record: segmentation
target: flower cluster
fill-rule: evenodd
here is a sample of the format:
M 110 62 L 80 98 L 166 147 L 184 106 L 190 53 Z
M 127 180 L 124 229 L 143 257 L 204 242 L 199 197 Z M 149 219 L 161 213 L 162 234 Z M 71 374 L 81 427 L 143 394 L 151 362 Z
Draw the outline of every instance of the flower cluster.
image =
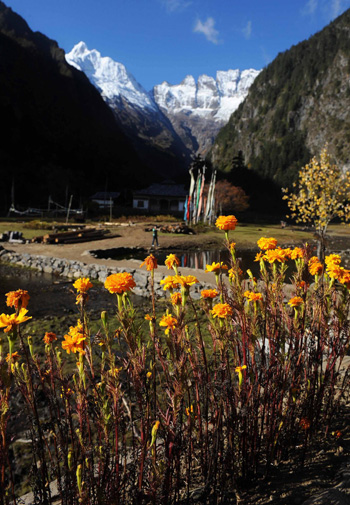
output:
M 85 348 L 85 341 L 87 336 L 80 321 L 79 320 L 77 326 L 71 326 L 68 334 L 64 335 L 64 340 L 62 343 L 62 347 L 68 354 L 77 352 L 81 354 L 85 353 L 84 346 Z

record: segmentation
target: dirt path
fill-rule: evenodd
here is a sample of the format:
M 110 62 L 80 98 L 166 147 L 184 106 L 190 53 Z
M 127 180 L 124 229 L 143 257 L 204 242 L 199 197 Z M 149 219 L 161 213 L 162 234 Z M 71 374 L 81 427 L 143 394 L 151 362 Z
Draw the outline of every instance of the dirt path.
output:
M 142 223 L 123 225 L 113 228 L 112 233 L 120 236 L 113 238 L 73 244 L 52 244 L 30 243 L 22 244 L 4 243 L 5 248 L 21 254 L 40 255 L 57 258 L 61 258 L 83 262 L 87 264 L 98 264 L 123 268 L 139 268 L 141 260 L 129 259 L 114 260 L 110 259 L 98 259 L 91 255 L 89 251 L 98 250 L 106 250 L 116 248 L 136 248 L 144 250 L 145 256 L 154 250 L 150 247 L 152 242 L 152 233 L 144 230 L 152 224 Z M 210 249 L 220 247 L 223 245 L 222 235 L 218 233 L 205 235 L 159 234 L 159 244 L 161 249 L 174 253 L 179 250 L 203 247 Z M 200 282 L 212 283 L 215 284 L 215 278 L 213 274 L 205 274 L 203 270 L 195 270 L 195 274 L 193 268 L 182 268 L 181 270 L 183 275 L 196 275 Z M 167 275 L 169 272 L 164 265 L 159 265 L 158 272 Z

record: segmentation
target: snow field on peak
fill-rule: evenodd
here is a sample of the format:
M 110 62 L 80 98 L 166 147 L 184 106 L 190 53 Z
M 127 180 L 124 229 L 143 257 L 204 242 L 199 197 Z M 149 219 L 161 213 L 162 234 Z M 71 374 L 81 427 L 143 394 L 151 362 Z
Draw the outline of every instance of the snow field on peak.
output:
M 142 109 L 145 108 L 157 111 L 157 106 L 150 95 L 135 79 L 127 70 L 123 64 L 116 62 L 109 57 L 102 57 L 100 53 L 95 49 L 89 50 L 84 42 L 79 42 L 66 56 L 67 62 L 76 68 L 84 72 L 92 83 L 98 88 L 104 98 L 111 100 L 117 97 L 124 97 L 129 103 Z

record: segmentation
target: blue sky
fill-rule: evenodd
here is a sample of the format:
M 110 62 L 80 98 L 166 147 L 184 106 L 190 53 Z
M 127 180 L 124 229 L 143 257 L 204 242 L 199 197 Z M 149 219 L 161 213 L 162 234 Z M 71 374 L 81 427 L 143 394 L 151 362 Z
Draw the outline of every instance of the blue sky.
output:
M 40 31 L 57 42 L 67 52 L 82 39 L 90 49 L 97 49 L 104 56 L 109 56 L 125 65 L 138 81 L 148 90 L 165 80 L 172 84 L 180 83 L 186 75 L 191 74 L 197 79 L 200 74 L 215 76 L 217 70 L 256 68 L 260 69 L 274 59 L 276 55 L 314 34 L 350 7 L 350 0 L 58 0 L 5 0 L 6 5 L 25 18 L 31 28 Z

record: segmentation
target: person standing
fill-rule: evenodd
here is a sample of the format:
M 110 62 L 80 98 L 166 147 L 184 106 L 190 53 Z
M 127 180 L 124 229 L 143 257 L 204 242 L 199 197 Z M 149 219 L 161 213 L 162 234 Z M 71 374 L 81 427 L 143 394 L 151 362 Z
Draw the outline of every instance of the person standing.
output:
M 152 241 L 152 247 L 154 247 L 155 242 L 157 247 L 159 246 L 158 239 L 158 232 L 157 227 L 153 227 L 152 232 L 153 236 Z

